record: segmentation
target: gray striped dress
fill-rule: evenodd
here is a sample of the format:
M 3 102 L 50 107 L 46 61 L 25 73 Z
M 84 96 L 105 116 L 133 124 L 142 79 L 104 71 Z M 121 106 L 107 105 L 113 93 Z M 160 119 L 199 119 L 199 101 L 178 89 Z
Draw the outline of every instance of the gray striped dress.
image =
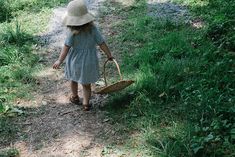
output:
M 65 45 L 69 46 L 70 48 L 66 58 L 65 73 L 65 78 L 68 80 L 77 82 L 82 84 L 86 84 L 95 83 L 99 78 L 99 68 L 97 52 L 96 45 L 102 44 L 104 41 L 104 39 L 99 31 L 96 26 L 93 26 L 91 32 L 81 32 L 77 35 L 73 35 L 72 33 L 69 33 L 65 41 Z

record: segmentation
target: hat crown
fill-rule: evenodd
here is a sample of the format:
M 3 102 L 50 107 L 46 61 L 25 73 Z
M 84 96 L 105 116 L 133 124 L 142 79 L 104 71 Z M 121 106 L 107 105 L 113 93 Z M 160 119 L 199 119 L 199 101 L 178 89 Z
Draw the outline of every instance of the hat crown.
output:
M 90 22 L 96 19 L 94 17 L 91 13 L 89 13 L 85 3 L 83 0 L 74 0 L 70 2 L 67 7 L 67 12 L 64 17 L 63 20 L 63 24 L 67 26 L 80 26 Z
M 87 7 L 86 6 L 83 0 L 74 0 L 72 1 L 68 4 L 67 10 L 68 14 L 68 15 L 73 16 L 82 16 L 88 13 Z

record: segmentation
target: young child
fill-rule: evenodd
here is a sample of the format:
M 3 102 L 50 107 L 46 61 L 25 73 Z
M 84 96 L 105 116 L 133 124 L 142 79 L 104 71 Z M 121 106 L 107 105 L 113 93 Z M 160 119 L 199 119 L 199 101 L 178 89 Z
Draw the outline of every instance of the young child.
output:
M 108 47 L 105 42 L 102 36 L 97 28 L 93 23 L 94 19 L 94 16 L 88 12 L 84 0 L 73 0 L 68 4 L 67 9 L 67 14 L 62 22 L 70 29 L 70 33 L 67 36 L 65 43 L 58 60 L 52 65 L 54 69 L 60 68 L 59 67 L 66 57 L 65 74 L 65 78 L 71 81 L 71 88 L 72 94 L 70 98 L 71 103 L 80 104 L 79 100 L 78 91 L 78 83 L 82 84 L 83 92 L 83 107 L 85 111 L 89 111 L 91 106 L 89 102 L 91 95 L 91 83 L 95 83 L 99 77 L 99 71 L 98 60 L 96 46 L 97 44 L 101 49 L 107 56 L 109 60 L 112 60 L 113 58 Z

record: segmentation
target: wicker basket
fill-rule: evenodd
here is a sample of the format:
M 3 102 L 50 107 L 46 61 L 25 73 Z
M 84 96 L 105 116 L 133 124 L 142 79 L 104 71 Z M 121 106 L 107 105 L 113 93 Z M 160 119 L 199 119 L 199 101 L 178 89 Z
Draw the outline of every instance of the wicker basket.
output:
M 104 74 L 105 86 L 101 87 L 97 87 L 95 90 L 95 93 L 100 94 L 106 94 L 114 92 L 121 90 L 125 88 L 135 82 L 132 80 L 123 80 L 121 73 L 120 68 L 116 60 L 114 58 L 113 61 L 114 62 L 116 66 L 120 77 L 120 81 L 117 82 L 110 85 L 107 84 L 106 75 L 106 65 L 109 60 L 107 60 L 104 64 Z

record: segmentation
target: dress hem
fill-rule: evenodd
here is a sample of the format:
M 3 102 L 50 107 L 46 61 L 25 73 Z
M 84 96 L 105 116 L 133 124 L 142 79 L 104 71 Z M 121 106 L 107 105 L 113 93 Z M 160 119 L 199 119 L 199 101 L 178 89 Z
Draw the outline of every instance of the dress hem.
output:
M 83 85 L 88 84 L 92 84 L 98 81 L 98 78 L 96 81 L 84 82 L 86 83 L 79 81 L 73 79 L 65 78 L 67 81 L 73 81 Z

